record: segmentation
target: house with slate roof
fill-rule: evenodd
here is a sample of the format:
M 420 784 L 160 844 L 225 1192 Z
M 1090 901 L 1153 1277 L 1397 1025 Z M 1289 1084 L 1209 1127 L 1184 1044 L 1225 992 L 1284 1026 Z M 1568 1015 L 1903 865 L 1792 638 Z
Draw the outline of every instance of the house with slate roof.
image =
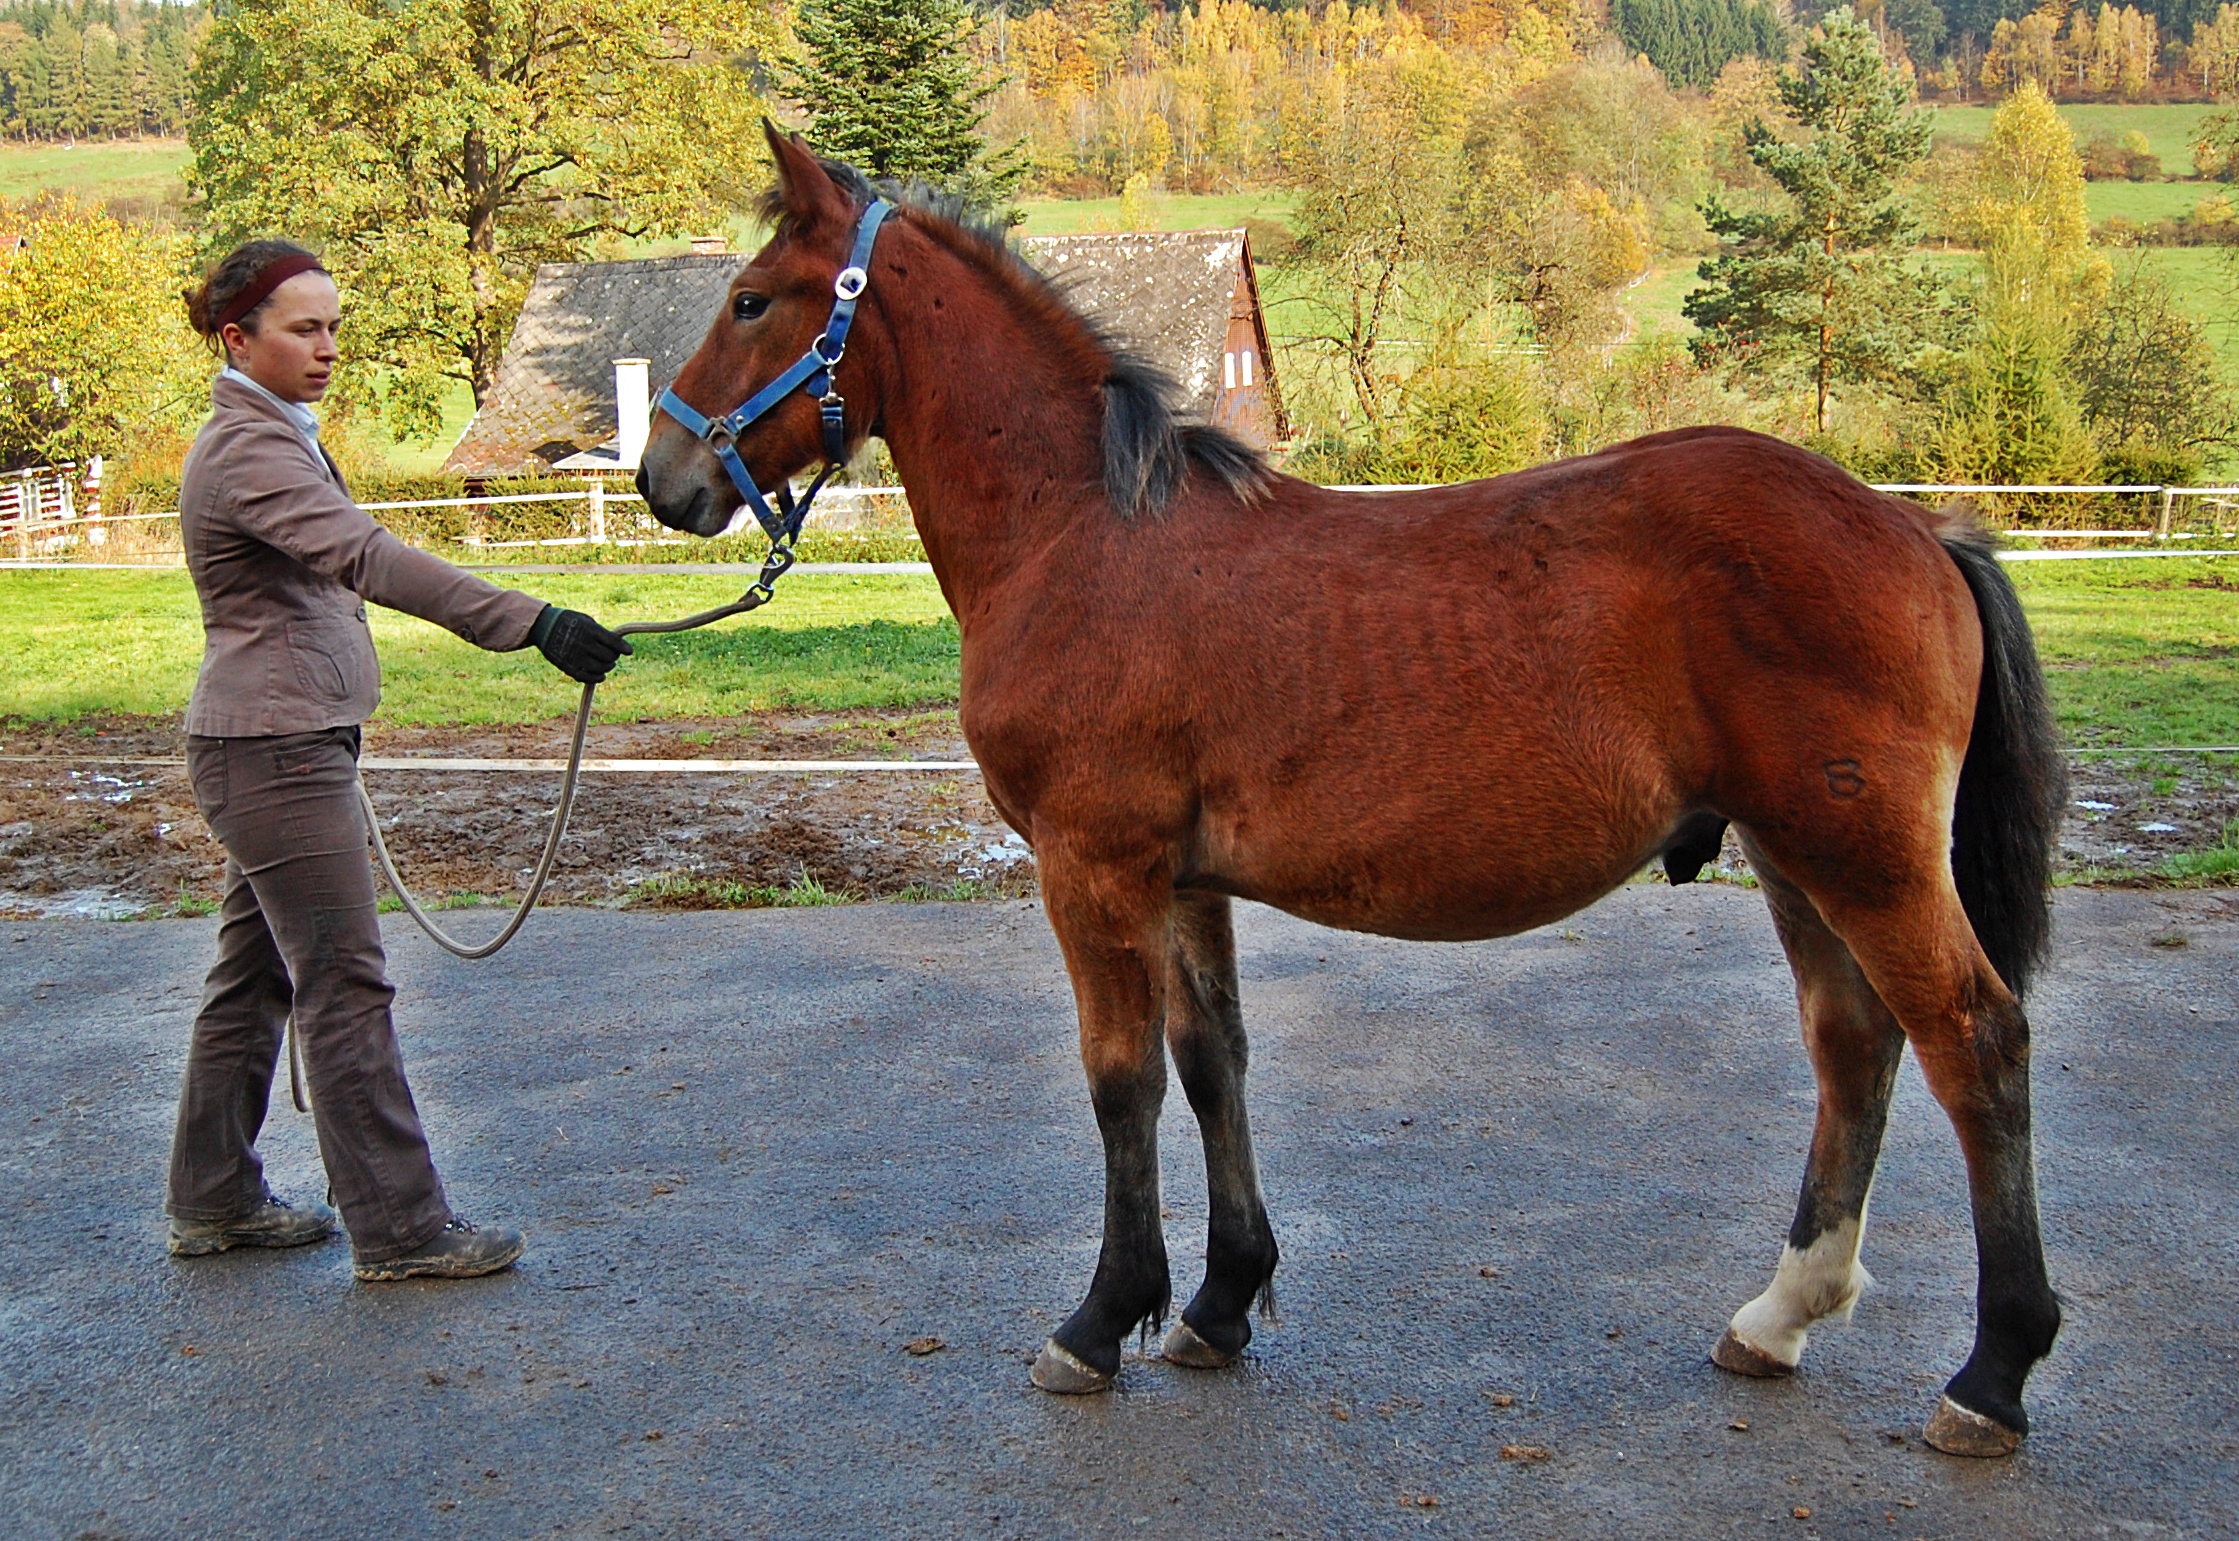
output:
M 1032 238 L 1020 242 L 1020 253 L 1117 341 L 1138 350 L 1177 381 L 1184 410 L 1197 420 L 1225 428 L 1255 447 L 1268 450 L 1289 436 L 1288 424 L 1274 373 L 1249 240 L 1243 229 L 1100 234 Z
M 548 264 L 540 267 L 485 399 L 444 464 L 444 471 L 477 479 L 634 471 L 648 431 L 650 404 L 698 347 L 722 304 L 740 256 L 700 252 L 691 255 L 618 262 Z M 1269 449 L 1288 436 L 1246 232 L 1239 230 L 1078 235 L 1024 239 L 1020 255 L 1059 284 L 1084 315 L 1175 377 L 1186 414 L 1223 427 L 1256 446 Z

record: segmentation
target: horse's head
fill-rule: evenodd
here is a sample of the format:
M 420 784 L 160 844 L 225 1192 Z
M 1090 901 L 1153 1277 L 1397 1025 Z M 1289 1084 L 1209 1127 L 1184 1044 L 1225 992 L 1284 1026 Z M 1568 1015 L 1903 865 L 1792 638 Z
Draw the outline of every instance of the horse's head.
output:
M 865 200 L 862 189 L 843 186 L 802 142 L 764 123 L 779 182 L 770 207 L 778 216 L 773 237 L 731 281 L 724 306 L 700 346 L 669 387 L 679 400 L 704 419 L 722 419 L 804 359 L 823 336 L 848 285 L 834 286 L 848 266 Z M 703 434 L 666 410 L 656 414 L 635 483 L 656 518 L 669 527 L 708 537 L 723 532 L 742 503 L 742 491 L 717 451 L 729 442 L 747 474 L 762 488 L 782 487 L 787 477 L 826 458 L 827 443 L 815 395 L 796 388 L 733 437 L 719 420 Z M 845 448 L 856 446 L 877 416 L 860 360 L 834 372 L 833 389 L 850 395 L 845 411 Z M 851 350 L 864 340 L 857 329 Z

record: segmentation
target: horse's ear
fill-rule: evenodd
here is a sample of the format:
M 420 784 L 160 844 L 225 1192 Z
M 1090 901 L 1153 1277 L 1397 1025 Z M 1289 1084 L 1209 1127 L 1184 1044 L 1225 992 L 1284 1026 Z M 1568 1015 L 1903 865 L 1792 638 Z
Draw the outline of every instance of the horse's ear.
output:
M 829 215 L 844 217 L 849 212 L 846 199 L 800 136 L 786 133 L 765 117 L 763 127 L 778 178 L 779 190 L 786 215 L 810 225 Z

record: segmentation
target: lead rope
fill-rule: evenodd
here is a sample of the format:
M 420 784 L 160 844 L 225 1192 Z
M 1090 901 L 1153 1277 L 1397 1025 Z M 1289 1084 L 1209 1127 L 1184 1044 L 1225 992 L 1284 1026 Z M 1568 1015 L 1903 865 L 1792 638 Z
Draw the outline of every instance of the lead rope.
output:
M 596 685 L 583 685 L 553 823 L 524 897 L 505 927 L 487 943 L 472 946 L 449 935 L 433 921 L 404 884 L 382 834 L 380 818 L 361 777 L 356 784 L 374 854 L 385 877 L 406 912 L 437 945 L 458 957 L 473 962 L 496 954 L 520 931 L 546 885 L 571 818 Z M 772 598 L 774 582 L 795 563 L 793 547 L 806 503 L 788 509 L 790 528 L 774 543 L 755 583 L 736 601 L 673 621 L 625 623 L 613 629 L 618 636 L 680 633 L 758 609 Z M 291 1098 L 298 1112 L 310 1112 L 299 1040 L 291 1014 L 285 1029 L 289 1058 Z
M 365 786 L 365 776 L 358 777 L 358 806 L 365 811 L 365 830 L 396 899 L 438 948 L 471 963 L 496 952 L 521 931 L 551 875 L 575 802 L 575 778 L 582 774 L 582 742 L 591 729 L 591 704 L 599 685 L 583 685 L 582 700 L 575 708 L 575 730 L 566 749 L 566 769 L 560 778 L 560 804 L 553 809 L 553 824 L 521 902 L 503 931 L 475 948 L 434 923 L 396 872 L 396 858 L 390 855 L 390 842 L 381 838 L 381 816 Z M 612 628 L 617 637 L 691 631 L 770 604 L 770 588 L 793 564 L 793 546 L 809 506 L 794 503 L 788 487 L 786 512 L 790 526 L 772 545 L 751 588 L 733 601 L 678 620 L 632 620 Z M 287 1018 L 287 1088 L 299 1114 L 312 1111 L 305 1088 L 309 1079 L 302 1069 L 302 1046 L 296 1036 L 296 1016 Z M 815 486 L 824 486 L 824 477 L 818 477 Z
M 576 715 L 566 767 L 551 828 L 525 895 L 510 920 L 494 938 L 478 946 L 459 941 L 437 926 L 404 884 L 384 840 L 378 814 L 361 778 L 357 788 L 367 819 L 371 844 L 382 872 L 406 912 L 441 948 L 469 962 L 489 957 L 504 947 L 523 926 L 548 880 L 571 817 L 596 687 L 584 684 Z M 772 585 L 794 562 L 793 542 L 797 537 L 797 526 L 774 544 L 755 583 L 737 601 L 677 620 L 629 622 L 612 629 L 620 636 L 680 633 L 758 609 L 772 598 Z

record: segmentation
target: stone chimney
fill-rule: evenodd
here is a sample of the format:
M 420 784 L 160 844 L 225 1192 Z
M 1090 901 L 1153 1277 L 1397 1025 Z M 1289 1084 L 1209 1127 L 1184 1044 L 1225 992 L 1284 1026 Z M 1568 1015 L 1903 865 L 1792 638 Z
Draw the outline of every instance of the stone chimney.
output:
M 697 256 L 728 255 L 728 237 L 722 233 L 706 234 L 690 237 L 690 250 L 693 255 Z
M 649 376 L 650 360 L 643 358 L 614 359 L 617 430 L 617 456 L 620 469 L 634 471 L 639 467 L 649 434 L 651 413 Z

